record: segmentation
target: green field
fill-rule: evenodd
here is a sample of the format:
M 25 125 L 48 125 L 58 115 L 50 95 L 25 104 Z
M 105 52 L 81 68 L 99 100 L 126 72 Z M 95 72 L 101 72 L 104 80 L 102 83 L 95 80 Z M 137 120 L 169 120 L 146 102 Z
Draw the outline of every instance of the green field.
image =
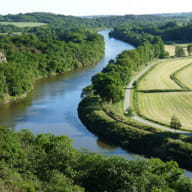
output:
M 14 25 L 14 26 L 23 28 L 24 27 L 36 27 L 44 25 L 47 25 L 45 23 L 31 22 L 0 22 L 1 25 Z
M 186 92 L 177 92 L 167 92 L 147 93 L 137 92 L 138 97 L 137 98 L 140 114 L 146 118 L 161 123 L 169 125 L 172 116 L 174 115 L 180 119 L 183 129 L 187 129 L 192 130 L 192 91 Z M 182 88 L 177 85 L 171 78 L 170 80 L 170 75 L 181 68 L 182 70 L 175 74 L 176 78 L 180 80 L 184 84 L 191 88 L 192 88 L 192 65 L 188 65 L 192 62 L 192 58 L 188 57 L 189 58 L 170 59 L 159 64 L 153 69 L 140 81 L 138 88 L 139 90 L 143 90 L 160 89 L 160 90 L 167 89 L 178 89 L 182 90 Z
M 185 51 L 185 56 L 188 56 L 187 47 L 188 44 L 176 44 L 172 45 L 165 45 L 164 48 L 165 46 L 165 51 L 169 53 L 169 56 L 175 56 L 175 50 L 176 46 L 178 46 L 183 47 L 184 53 Z
M 171 117 L 174 115 L 180 119 L 182 126 L 182 128 L 187 129 L 192 129 L 192 115 L 192 93 L 190 92 L 177 92 L 173 93 L 141 93 L 138 98 L 140 109 L 142 113 L 145 117 L 168 125 L 170 124 Z
M 138 89 L 141 90 L 161 89 L 181 89 L 171 78 L 170 80 L 170 75 L 179 69 L 191 63 L 192 63 L 192 58 L 186 57 L 187 58 L 172 59 L 165 61 L 159 64 L 142 79 L 142 81 L 140 81 Z
M 173 45 L 165 45 L 164 48 L 165 46 L 165 51 L 169 53 L 169 56 L 175 56 L 175 47 L 177 46 Z
M 192 64 L 189 65 L 182 70 L 178 72 L 178 73 L 174 76 L 178 79 L 184 84 L 191 89 L 192 89 L 192 81 L 189 79 L 192 79 Z

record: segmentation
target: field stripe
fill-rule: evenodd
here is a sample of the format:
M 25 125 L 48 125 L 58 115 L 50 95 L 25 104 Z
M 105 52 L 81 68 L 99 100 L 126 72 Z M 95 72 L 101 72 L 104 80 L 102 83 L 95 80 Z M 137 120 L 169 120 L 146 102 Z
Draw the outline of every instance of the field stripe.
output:
M 192 130 L 192 92 L 189 88 L 192 88 L 192 57 L 183 58 L 170 60 L 163 62 L 159 64 L 142 79 L 139 83 L 138 89 L 139 89 L 137 93 L 138 97 L 139 110 L 142 116 L 148 119 L 169 125 L 172 116 L 175 115 L 178 117 L 182 124 L 182 128 Z M 176 78 L 178 78 L 181 82 L 180 86 L 171 79 L 170 80 L 170 75 L 175 73 Z M 185 91 L 182 87 L 186 87 Z M 187 91 L 187 87 L 189 86 L 189 87 Z M 151 91 L 151 93 L 147 92 Z
M 160 89 L 181 89 L 171 78 L 170 80 L 170 75 L 176 71 L 177 70 L 187 65 L 192 62 L 192 58 L 188 59 L 190 58 L 186 59 L 182 58 L 183 59 L 175 59 L 163 62 L 159 64 L 143 78 L 139 85 L 138 89 L 141 90 Z

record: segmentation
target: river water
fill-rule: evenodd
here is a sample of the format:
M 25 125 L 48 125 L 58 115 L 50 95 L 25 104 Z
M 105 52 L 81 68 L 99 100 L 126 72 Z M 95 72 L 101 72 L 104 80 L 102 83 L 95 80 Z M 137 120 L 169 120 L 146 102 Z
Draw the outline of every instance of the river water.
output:
M 136 157 L 135 155 L 128 153 L 120 148 L 105 143 L 101 141 L 94 135 L 88 131 L 78 118 L 77 108 L 81 99 L 80 96 L 83 88 L 91 83 L 91 77 L 95 74 L 101 71 L 103 67 L 105 67 L 110 59 L 115 59 L 116 56 L 124 50 L 133 49 L 134 47 L 121 41 L 108 37 L 109 30 L 99 32 L 103 35 L 105 42 L 105 55 L 101 61 L 97 65 L 83 69 L 49 78 L 47 78 L 36 81 L 34 89 L 26 98 L 2 105 L 0 105 L 0 125 L 4 125 L 8 127 L 14 127 L 17 131 L 26 128 L 30 129 L 34 134 L 43 133 L 51 133 L 57 135 L 66 135 L 73 139 L 74 148 L 84 148 L 92 152 L 98 152 L 108 154 L 113 154 L 127 157 L 131 159 Z
M 96 136 L 89 132 L 81 122 L 78 117 L 77 109 L 78 105 L 81 100 L 80 96 L 83 88 L 91 83 L 91 77 L 102 70 L 108 63 L 109 59 L 115 59 L 116 56 L 124 50 L 134 49 L 135 48 L 131 45 L 115 39 L 108 37 L 109 30 L 99 32 L 105 38 L 105 55 L 101 61 L 97 65 L 79 70 L 48 78 L 46 78 L 36 81 L 33 91 L 31 91 L 27 97 L 7 104 L 0 105 L 0 125 L 14 128 L 18 131 L 25 128 L 30 129 L 34 134 L 43 133 L 51 133 L 57 135 L 68 135 L 73 141 L 74 147 L 78 149 L 86 149 L 91 152 L 96 152 L 108 155 L 117 155 L 132 159 L 141 158 L 141 156 L 123 150 L 119 147 L 106 143 L 100 140 Z M 188 171 L 184 174 L 188 177 L 192 177 L 192 173 Z

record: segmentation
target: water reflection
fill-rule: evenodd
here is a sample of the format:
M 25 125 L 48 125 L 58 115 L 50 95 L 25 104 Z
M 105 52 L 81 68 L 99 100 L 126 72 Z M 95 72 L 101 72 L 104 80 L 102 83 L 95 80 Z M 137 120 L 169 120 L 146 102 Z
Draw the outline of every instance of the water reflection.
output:
M 107 142 L 100 140 L 102 139 L 97 139 L 97 142 L 98 146 L 104 149 L 106 149 L 110 151 L 112 151 L 118 147 L 112 144 L 106 143 Z
M 116 56 L 124 50 L 133 49 L 131 45 L 108 37 L 108 31 L 99 32 L 104 36 L 105 42 L 105 56 L 97 65 L 72 72 L 68 72 L 54 77 L 46 78 L 36 81 L 34 90 L 29 93 L 28 97 L 5 105 L 0 105 L 0 124 L 10 127 L 14 127 L 18 130 L 26 128 L 30 129 L 34 134 L 43 133 L 47 133 L 49 132 L 58 135 L 62 134 L 67 135 L 73 139 L 74 147 L 79 149 L 81 148 L 85 148 L 93 152 L 99 152 L 108 154 L 112 154 L 129 156 L 130 155 L 120 148 L 98 141 L 97 137 L 90 133 L 80 121 L 78 117 L 77 110 L 78 105 L 81 99 L 80 97 L 82 89 L 86 86 L 90 84 L 91 77 L 95 74 L 101 71 L 103 67 L 105 67 L 110 59 L 115 59 Z

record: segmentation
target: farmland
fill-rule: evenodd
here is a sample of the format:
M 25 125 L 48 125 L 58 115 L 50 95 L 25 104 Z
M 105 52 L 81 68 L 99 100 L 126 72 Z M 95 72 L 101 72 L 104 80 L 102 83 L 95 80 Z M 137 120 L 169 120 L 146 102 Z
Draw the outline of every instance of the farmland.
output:
M 167 60 L 159 64 L 143 78 L 139 85 L 138 89 L 141 90 L 161 89 L 181 89 L 170 77 L 171 74 L 183 67 L 191 63 L 192 63 L 192 58 L 190 57 L 185 58 L 173 59 Z
M 191 89 L 192 89 L 192 81 L 189 80 L 192 78 L 192 64 L 189 65 L 187 65 L 187 66 L 177 73 L 176 73 L 175 77 L 181 81 L 187 86 Z
M 165 52 L 166 50 L 169 54 L 169 56 L 175 56 L 175 50 L 176 46 L 178 46 L 183 47 L 185 54 L 185 56 L 188 56 L 187 47 L 188 44 L 175 44 L 171 45 L 165 45 Z
M 0 25 L 14 25 L 14 26 L 23 28 L 24 27 L 36 27 L 44 25 L 47 25 L 45 23 L 33 22 L 0 22 Z
M 174 115 L 180 119 L 183 128 L 187 129 L 191 129 L 191 125 L 192 121 L 191 119 L 192 109 L 192 93 L 186 92 L 173 92 L 175 93 L 169 92 L 165 92 L 167 93 L 141 93 L 138 98 L 140 106 L 140 110 L 142 111 L 142 115 L 143 115 L 148 118 L 169 125 L 170 123 L 171 117 Z
M 191 117 L 192 111 L 192 91 L 184 91 L 178 84 L 169 77 L 175 72 L 175 77 L 185 85 L 191 89 L 192 88 L 192 84 L 190 80 L 192 75 L 191 68 L 192 70 L 192 65 L 189 64 L 192 63 L 192 57 L 184 58 L 171 59 L 164 61 L 158 64 L 149 72 L 142 78 L 138 86 L 138 90 L 143 92 L 137 92 L 137 100 L 139 108 L 140 114 L 146 118 L 161 123 L 168 125 L 170 124 L 171 117 L 174 115 L 178 117 L 181 122 L 183 129 L 188 129 L 188 130 L 192 129 L 191 125 L 192 123 Z M 150 89 L 151 93 L 145 93 L 142 91 L 149 91 Z M 151 91 L 153 90 L 158 90 L 155 92 Z

